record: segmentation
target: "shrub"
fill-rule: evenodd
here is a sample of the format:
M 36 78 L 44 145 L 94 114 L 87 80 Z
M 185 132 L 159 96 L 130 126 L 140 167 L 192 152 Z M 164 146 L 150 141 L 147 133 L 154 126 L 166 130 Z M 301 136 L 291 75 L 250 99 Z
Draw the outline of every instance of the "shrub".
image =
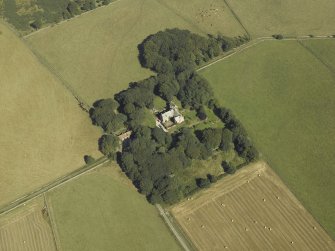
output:
M 95 162 L 95 160 L 92 156 L 88 155 L 85 155 L 84 158 L 85 163 L 87 164 L 91 164 Z
M 285 37 L 281 34 L 276 34 L 272 35 L 272 37 L 278 40 L 280 40 L 284 38 Z
M 223 161 L 222 164 L 222 166 L 225 172 L 229 174 L 234 174 L 236 171 L 236 167 L 229 163 L 225 161 Z

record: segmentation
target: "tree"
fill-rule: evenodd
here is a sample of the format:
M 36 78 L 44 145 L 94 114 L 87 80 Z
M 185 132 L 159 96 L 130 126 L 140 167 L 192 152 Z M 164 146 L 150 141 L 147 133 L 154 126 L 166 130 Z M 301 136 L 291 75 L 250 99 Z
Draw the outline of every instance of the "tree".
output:
M 211 182 L 209 183 L 213 183 L 217 182 L 218 178 L 214 175 L 210 174 L 207 174 L 207 179 Z
M 85 163 L 87 164 L 91 164 L 95 162 L 95 160 L 92 156 L 88 155 L 85 155 L 84 158 Z
M 99 140 L 99 149 L 104 155 L 108 156 L 112 156 L 117 150 L 120 145 L 120 141 L 118 137 L 113 135 L 103 135 Z
M 221 142 L 222 134 L 222 130 L 218 128 L 207 128 L 202 131 L 201 132 L 200 140 L 205 146 L 208 150 L 213 150 L 218 148 Z
M 170 75 L 164 74 L 159 74 L 157 77 L 158 84 L 157 87 L 157 92 L 160 97 L 169 102 L 170 101 L 174 98 L 173 97 L 177 95 L 179 91 L 180 87 L 174 76 L 175 75 L 169 74 Z
M 91 108 L 89 113 L 92 121 L 94 125 L 97 125 L 105 129 L 108 123 L 115 119 L 117 107 L 118 107 L 118 103 L 114 100 L 110 98 L 108 99 L 102 99 L 97 101 L 93 104 L 93 108 Z
M 72 16 L 79 15 L 81 12 L 79 6 L 76 2 L 71 2 L 73 1 L 69 2 L 68 7 L 67 5 L 67 10 Z
M 236 171 L 236 167 L 229 163 L 225 161 L 223 161 L 222 164 L 222 166 L 225 172 L 229 174 L 234 174 Z
M 222 130 L 222 134 L 220 146 L 220 150 L 227 152 L 232 149 L 233 145 L 233 134 L 229 129 L 225 128 Z
M 197 111 L 197 115 L 200 120 L 206 120 L 207 118 L 207 116 L 204 106 L 200 106 L 198 110 Z
M 197 186 L 200 188 L 204 188 L 209 187 L 210 183 L 209 179 L 205 178 L 197 178 L 196 181 Z
M 37 18 L 34 22 L 30 24 L 31 27 L 36 30 L 40 29 L 42 27 L 42 23 L 41 18 Z
M 207 81 L 196 73 L 194 73 L 191 78 L 187 80 L 185 85 L 181 87 L 181 88 L 178 94 L 178 98 L 182 103 L 183 106 L 188 105 L 197 109 L 198 108 L 203 105 L 207 105 L 209 101 L 213 96 L 214 95 L 212 90 Z

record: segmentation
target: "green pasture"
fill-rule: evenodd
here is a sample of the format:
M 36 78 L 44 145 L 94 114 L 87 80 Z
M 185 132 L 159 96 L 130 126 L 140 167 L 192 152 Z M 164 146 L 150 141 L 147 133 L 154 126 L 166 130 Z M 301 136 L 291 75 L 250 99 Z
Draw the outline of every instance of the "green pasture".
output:
M 155 207 L 151 205 L 146 201 L 145 197 L 139 194 L 122 174 L 116 174 L 120 168 L 115 165 L 111 165 L 99 169 L 74 180 L 49 193 L 48 197 L 51 202 L 53 214 L 62 250 L 80 251 L 105 250 L 145 250 L 149 251 L 164 250 L 181 250 L 178 244 L 163 221 Z
M 201 71 L 202 75 L 208 79 L 214 89 L 216 96 L 224 106 L 231 108 L 247 129 L 249 134 L 261 153 L 297 197 L 328 232 L 335 239 L 335 181 L 335 157 L 334 153 L 335 145 L 335 81 L 334 74 L 312 54 L 296 41 L 266 41 Z M 324 49 L 320 49 L 316 42 L 309 43 L 320 57 L 332 60 L 327 51 L 334 51 L 334 43 L 326 42 L 321 42 Z M 325 53 L 318 52 L 318 48 Z
M 148 36 L 166 28 L 183 28 L 204 35 L 221 32 L 226 35 L 235 36 L 245 33 L 221 0 L 212 0 L 217 9 L 224 10 L 203 20 L 199 14 L 210 9 L 208 2 L 201 0 L 177 0 L 170 1 L 154 0 L 121 0 L 70 20 L 46 29 L 37 32 L 26 38 L 32 46 L 60 75 L 64 80 L 68 82 L 83 99 L 90 104 L 98 99 L 110 97 L 122 90 L 127 88 L 130 82 L 144 79 L 154 73 L 141 67 L 138 58 L 138 45 Z
M 293 0 L 226 0 L 246 28 L 249 33 L 254 37 L 270 36 L 274 34 L 283 34 L 288 36 L 307 35 L 331 35 L 335 33 L 335 20 L 334 16 L 335 4 L 334 0 Z

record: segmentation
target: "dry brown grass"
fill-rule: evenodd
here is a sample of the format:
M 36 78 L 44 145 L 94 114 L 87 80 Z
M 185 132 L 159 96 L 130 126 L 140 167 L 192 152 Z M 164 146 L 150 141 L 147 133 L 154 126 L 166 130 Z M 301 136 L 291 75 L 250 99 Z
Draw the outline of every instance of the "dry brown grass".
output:
M 97 147 L 97 141 L 100 131 L 92 126 L 87 114 L 81 110 L 75 100 L 51 74 L 36 59 L 20 40 L 8 29 L 0 23 L 0 29 L 3 33 L 0 37 L 0 91 L 1 95 L 0 102 L 0 157 L 1 161 L 0 170 L 0 205 L 5 204 L 24 194 L 29 192 L 54 179 L 84 165 L 83 155 L 90 154 L 98 156 Z
M 43 201 L 39 198 L 28 205 L 21 208 L 17 209 L 10 213 L 1 217 L 0 220 L 0 250 L 9 251 L 16 251 L 20 250 L 29 251 L 51 251 L 56 250 L 51 228 L 48 222 L 47 216 L 42 214 L 43 206 Z
M 198 194 L 194 199 L 183 202 L 170 209 L 185 232 L 191 239 L 199 250 L 222 250 L 226 248 L 232 250 L 335 250 L 335 245 L 333 241 L 286 187 L 274 172 L 262 161 L 244 168 L 236 174 L 225 178 L 214 186 Z

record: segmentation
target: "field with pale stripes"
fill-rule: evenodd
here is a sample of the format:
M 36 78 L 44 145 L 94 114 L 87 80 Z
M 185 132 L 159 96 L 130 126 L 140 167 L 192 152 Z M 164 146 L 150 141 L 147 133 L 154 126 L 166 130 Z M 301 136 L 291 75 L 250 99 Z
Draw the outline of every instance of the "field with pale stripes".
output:
M 235 175 L 226 177 L 214 186 L 200 193 L 190 200 L 183 202 L 172 208 L 172 213 L 181 226 L 183 230 L 190 238 L 199 250 L 222 250 L 226 248 L 230 250 L 335 250 L 335 245 L 333 241 L 273 172 L 263 161 L 244 168 Z
M 20 208 L 0 217 L 0 250 L 3 251 L 52 251 L 56 250 L 53 236 L 48 217 L 46 213 L 43 216 L 43 210 L 44 204 L 39 198 L 28 205 Z

